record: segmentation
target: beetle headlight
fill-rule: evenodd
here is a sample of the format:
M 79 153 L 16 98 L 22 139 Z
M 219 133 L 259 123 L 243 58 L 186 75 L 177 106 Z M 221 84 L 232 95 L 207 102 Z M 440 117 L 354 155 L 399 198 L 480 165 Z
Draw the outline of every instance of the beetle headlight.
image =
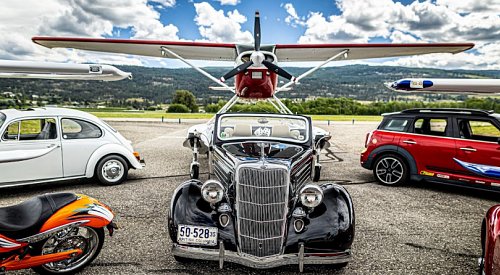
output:
M 322 202 L 323 198 L 323 192 L 319 186 L 315 185 L 305 185 L 300 191 L 300 198 L 301 202 L 305 207 L 312 208 L 316 207 Z
M 208 180 L 202 185 L 201 190 L 202 195 L 203 199 L 211 204 L 214 204 L 219 202 L 223 199 L 224 195 L 224 189 L 223 185 L 219 182 L 215 180 Z

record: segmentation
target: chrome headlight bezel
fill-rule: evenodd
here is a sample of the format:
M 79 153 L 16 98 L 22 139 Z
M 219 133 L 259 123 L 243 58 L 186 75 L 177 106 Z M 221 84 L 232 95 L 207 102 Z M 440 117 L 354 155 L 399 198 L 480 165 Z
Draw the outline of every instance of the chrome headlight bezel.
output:
M 301 189 L 299 193 L 299 197 L 301 202 L 303 206 L 310 208 L 314 208 L 321 204 L 323 200 L 324 195 L 322 190 L 318 185 L 308 184 Z
M 207 202 L 211 204 L 215 204 L 219 202 L 224 198 L 225 194 L 225 189 L 224 187 L 219 181 L 215 180 L 207 180 L 202 186 L 200 192 L 201 190 L 201 195 L 203 199 Z

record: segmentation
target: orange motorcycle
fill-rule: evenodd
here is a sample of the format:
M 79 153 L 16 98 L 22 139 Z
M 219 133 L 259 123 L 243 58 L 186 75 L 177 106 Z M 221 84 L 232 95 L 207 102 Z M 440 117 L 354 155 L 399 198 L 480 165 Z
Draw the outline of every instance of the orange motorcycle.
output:
M 10 270 L 16 270 L 30 268 L 41 274 L 72 274 L 81 270 L 91 263 L 98 255 L 104 242 L 105 228 L 109 231 L 110 237 L 117 227 L 113 221 L 114 215 L 110 208 L 97 200 L 84 195 L 77 195 L 70 193 L 55 193 L 38 196 L 17 205 L 0 208 L 0 275 Z

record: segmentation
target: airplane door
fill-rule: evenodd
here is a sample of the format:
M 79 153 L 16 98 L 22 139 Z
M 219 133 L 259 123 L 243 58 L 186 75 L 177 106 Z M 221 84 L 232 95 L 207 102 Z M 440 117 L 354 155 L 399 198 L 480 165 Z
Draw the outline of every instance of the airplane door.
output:
M 55 118 L 31 118 L 12 122 L 7 126 L 2 134 L 0 144 L 0 184 L 42 180 L 57 178 L 63 177 L 62 158 L 62 152 Z

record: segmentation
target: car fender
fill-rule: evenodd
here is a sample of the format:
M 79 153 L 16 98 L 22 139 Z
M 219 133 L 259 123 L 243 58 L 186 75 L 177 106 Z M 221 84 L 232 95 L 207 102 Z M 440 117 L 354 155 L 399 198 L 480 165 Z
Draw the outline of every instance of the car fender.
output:
M 500 274 L 500 205 L 495 205 L 488 210 L 485 217 L 485 232 L 483 232 L 484 236 L 484 249 L 483 253 L 484 257 L 484 274 L 490 275 L 491 274 Z
M 142 169 L 142 165 L 140 163 L 135 157 L 132 152 L 131 152 L 121 145 L 117 144 L 106 144 L 96 149 L 90 157 L 87 163 L 85 177 L 90 178 L 94 176 L 95 170 L 97 164 L 104 156 L 113 154 L 122 156 L 131 164 L 131 168 L 138 169 Z
M 218 228 L 218 240 L 223 241 L 225 249 L 236 251 L 235 228 L 235 222 L 233 214 L 229 212 L 230 220 L 226 227 L 222 227 L 217 223 L 219 214 L 201 197 L 201 189 L 202 183 L 198 180 L 188 180 L 180 185 L 174 192 L 172 196 L 170 209 L 168 215 L 168 227 L 169 235 L 173 243 L 177 243 L 177 237 L 178 225 L 194 225 Z M 225 198 L 222 202 L 225 202 Z
M 417 167 L 416 164 L 415 160 L 411 154 L 406 150 L 405 149 L 398 146 L 392 145 L 383 145 L 373 150 L 368 157 L 367 165 L 369 165 L 370 169 L 373 169 L 373 162 L 377 156 L 383 153 L 387 153 L 389 152 L 398 154 L 405 158 L 406 161 L 409 166 L 411 176 L 412 175 L 418 175 Z
M 301 233 L 296 233 L 293 224 L 296 218 L 290 217 L 288 221 L 288 231 L 285 248 L 285 253 L 298 253 L 299 242 L 304 242 L 305 252 L 310 253 L 319 253 L 344 251 L 350 248 L 354 239 L 355 229 L 355 215 L 352 200 L 345 188 L 337 184 L 329 183 L 319 185 L 323 191 L 323 202 L 306 215 L 303 219 L 305 226 Z M 295 207 L 300 206 L 300 202 L 297 202 Z

